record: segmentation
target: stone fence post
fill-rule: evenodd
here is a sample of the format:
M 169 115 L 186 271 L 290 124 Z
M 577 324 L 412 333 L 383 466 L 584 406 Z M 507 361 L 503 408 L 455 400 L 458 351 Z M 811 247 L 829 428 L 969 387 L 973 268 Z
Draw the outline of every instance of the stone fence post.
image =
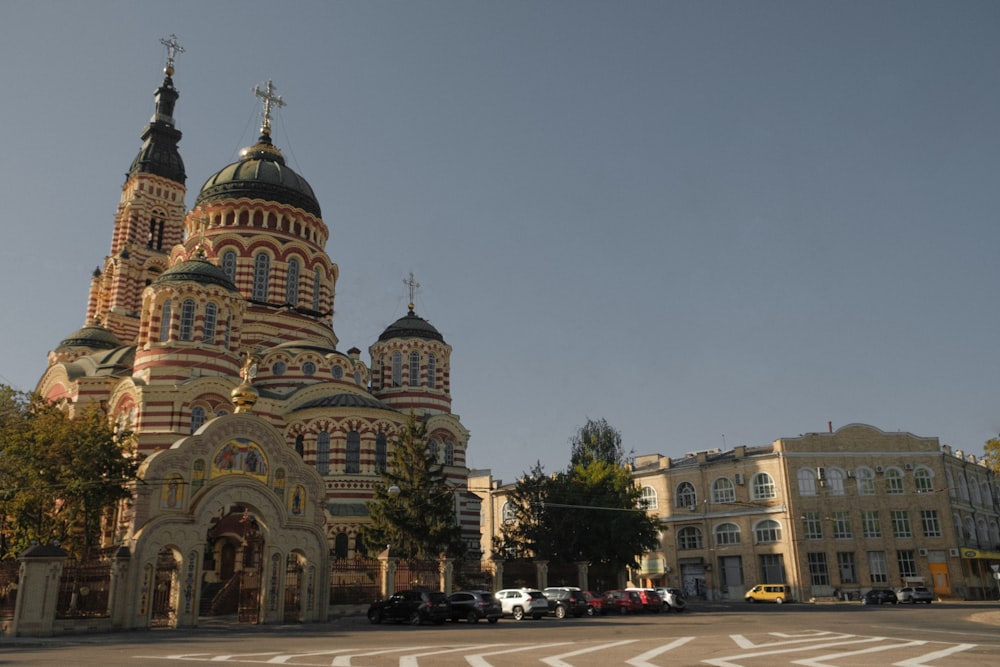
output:
M 67 553 L 59 547 L 36 545 L 25 550 L 18 558 L 21 563 L 21 573 L 12 627 L 12 636 L 53 636 L 59 590 L 60 578 Z

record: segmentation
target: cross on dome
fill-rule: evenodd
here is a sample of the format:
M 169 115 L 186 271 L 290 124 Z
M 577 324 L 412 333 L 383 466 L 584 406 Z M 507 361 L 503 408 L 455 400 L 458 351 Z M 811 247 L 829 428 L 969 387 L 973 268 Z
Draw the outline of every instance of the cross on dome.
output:
M 167 38 L 161 38 L 159 42 L 166 47 L 167 53 L 167 62 L 164 71 L 168 76 L 172 76 L 174 69 L 174 59 L 176 54 L 185 52 L 184 48 L 180 46 L 176 35 L 172 34 Z
M 409 289 L 409 310 L 412 314 L 414 310 L 415 292 L 420 287 L 419 283 L 415 281 L 413 272 L 410 271 L 409 278 L 403 280 L 404 285 L 407 285 Z
M 276 94 L 276 89 L 271 80 L 268 80 L 263 90 L 258 86 L 254 86 L 253 91 L 255 95 L 263 100 L 263 112 L 262 110 L 263 122 L 261 128 L 261 134 L 269 136 L 270 132 L 272 110 L 272 106 L 279 108 L 286 106 L 286 104 L 281 97 Z

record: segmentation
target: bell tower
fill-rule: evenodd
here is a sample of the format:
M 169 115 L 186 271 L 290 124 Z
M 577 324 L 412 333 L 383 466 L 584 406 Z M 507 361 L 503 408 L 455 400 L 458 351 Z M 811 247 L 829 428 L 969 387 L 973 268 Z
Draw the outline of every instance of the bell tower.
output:
M 110 253 L 92 277 L 88 302 L 87 323 L 103 326 L 124 342 L 133 343 L 139 332 L 142 291 L 167 268 L 170 250 L 183 239 L 184 204 L 186 173 L 177 147 L 182 135 L 175 127 L 173 112 L 179 94 L 173 83 L 175 56 L 184 51 L 175 35 L 160 40 L 167 53 L 163 81 L 154 93 L 155 107 L 153 116 L 141 133 L 142 145 L 127 174 L 116 214 Z

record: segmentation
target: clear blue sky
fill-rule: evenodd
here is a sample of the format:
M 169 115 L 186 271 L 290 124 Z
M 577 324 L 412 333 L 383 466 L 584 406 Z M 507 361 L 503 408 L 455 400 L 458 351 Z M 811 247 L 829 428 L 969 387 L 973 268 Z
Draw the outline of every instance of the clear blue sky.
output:
M 1 382 L 31 390 L 46 365 L 46 353 L 84 322 L 88 280 L 107 252 L 120 189 L 149 117 L 165 56 L 159 38 L 175 33 L 187 51 L 177 57 L 178 121 L 191 205 L 203 181 L 256 137 L 258 107 L 250 89 L 271 78 L 287 104 L 275 121 L 275 142 L 316 191 L 332 234 L 327 250 L 341 268 L 334 325 L 343 348 L 367 348 L 407 307 L 403 278 L 412 270 L 421 285 L 416 308 L 452 343 L 453 406 L 471 432 L 470 462 L 510 481 L 538 460 L 551 472 L 567 464 L 570 436 L 589 418 L 605 418 L 622 432 L 627 450 L 676 456 L 695 450 L 756 444 L 856 422 L 928 436 L 972 453 L 1000 431 L 997 287 L 1000 283 L 1000 2 L 521 1 L 172 2 L 4 0 L 0 4 L 0 79 L 3 83 L 3 158 L 0 165 Z

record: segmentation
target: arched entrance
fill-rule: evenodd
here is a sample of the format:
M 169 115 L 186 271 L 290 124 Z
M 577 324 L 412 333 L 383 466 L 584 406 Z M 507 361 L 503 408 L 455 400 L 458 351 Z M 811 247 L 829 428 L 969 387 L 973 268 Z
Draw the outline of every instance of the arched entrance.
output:
M 200 615 L 236 615 L 238 622 L 255 624 L 261 622 L 261 603 L 262 557 L 265 545 L 264 532 L 256 512 L 245 503 L 231 506 L 226 516 L 212 519 L 206 537 L 206 555 L 203 568 Z

